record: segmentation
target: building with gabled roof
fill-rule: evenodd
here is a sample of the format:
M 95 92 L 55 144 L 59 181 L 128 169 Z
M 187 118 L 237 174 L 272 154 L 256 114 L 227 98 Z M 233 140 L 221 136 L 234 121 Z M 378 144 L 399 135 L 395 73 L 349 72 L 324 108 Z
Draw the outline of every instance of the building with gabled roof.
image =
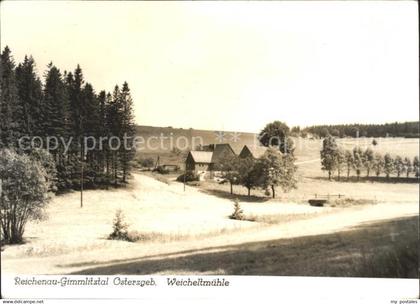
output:
M 222 159 L 232 156 L 236 155 L 234 151 L 230 145 L 225 143 L 221 144 L 214 144 L 202 146 L 200 151 L 190 151 L 186 159 L 186 171 L 192 171 L 196 174 L 202 176 L 208 176 L 213 177 L 213 173 L 218 170 L 218 165 Z

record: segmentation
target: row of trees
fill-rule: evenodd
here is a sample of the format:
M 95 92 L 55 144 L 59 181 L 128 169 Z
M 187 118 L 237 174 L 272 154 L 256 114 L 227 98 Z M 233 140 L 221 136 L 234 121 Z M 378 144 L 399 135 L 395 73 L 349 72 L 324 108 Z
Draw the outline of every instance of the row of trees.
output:
M 271 189 L 272 198 L 276 198 L 276 187 L 280 187 L 285 192 L 296 187 L 297 182 L 295 175 L 297 168 L 294 164 L 294 155 L 282 153 L 277 148 L 269 148 L 260 158 L 254 159 L 253 157 L 241 158 L 237 156 L 232 156 L 222 159 L 219 169 L 222 173 L 222 177 L 230 183 L 230 191 L 233 195 L 233 185 L 241 185 L 247 188 L 248 192 L 249 197 L 252 189 L 259 188 L 266 189 L 267 193 Z
M 42 81 L 36 72 L 35 61 L 31 56 L 25 56 L 24 60 L 16 66 L 10 50 L 6 45 L 1 55 L 0 139 L 0 148 L 13 148 L 19 153 L 30 153 L 33 148 L 34 139 L 50 152 L 56 165 L 57 175 L 55 182 L 56 189 L 61 190 L 80 187 L 82 173 L 84 173 L 85 187 L 114 185 L 127 181 L 135 151 L 131 148 L 134 131 L 133 103 L 129 87 L 126 82 L 120 87 L 116 85 L 112 93 L 104 91 L 96 92 L 91 84 L 85 81 L 82 70 L 78 64 L 74 72 L 61 72 L 59 68 L 51 63 L 48 65 Z M 108 139 L 117 137 L 120 142 L 127 141 L 126 145 L 121 144 L 117 149 L 112 149 L 100 139 Z
M 321 125 L 308 127 L 301 130 L 297 127 L 292 131 L 304 134 L 310 133 L 320 138 L 324 138 L 330 135 L 337 137 L 397 137 L 418 138 L 420 134 L 419 130 L 419 121 L 415 122 L 411 122 L 378 124 L 361 124 Z
M 334 137 L 329 136 L 323 140 L 323 146 L 321 152 L 321 161 L 322 169 L 328 172 L 329 180 L 335 172 L 339 181 L 344 171 L 349 179 L 351 172 L 355 172 L 358 181 L 363 171 L 366 172 L 366 177 L 370 177 L 372 173 L 378 177 L 382 174 L 384 174 L 388 180 L 393 173 L 398 177 L 400 177 L 404 174 L 408 178 L 412 175 L 419 177 L 419 159 L 416 155 L 412 161 L 410 158 L 398 156 L 393 157 L 388 153 L 383 155 L 368 148 L 363 150 L 359 147 L 355 147 L 352 151 L 343 149 L 338 146 Z

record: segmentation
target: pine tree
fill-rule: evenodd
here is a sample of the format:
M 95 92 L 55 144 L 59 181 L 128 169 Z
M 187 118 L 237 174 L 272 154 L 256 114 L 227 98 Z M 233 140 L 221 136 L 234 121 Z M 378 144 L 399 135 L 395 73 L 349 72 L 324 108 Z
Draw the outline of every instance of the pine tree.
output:
M 99 138 L 108 138 L 107 121 L 106 113 L 108 100 L 107 98 L 107 94 L 105 91 L 101 91 L 98 95 L 97 99 L 98 101 L 98 134 Z M 105 173 L 107 161 L 108 149 L 108 144 L 101 145 L 97 155 L 98 159 L 97 159 L 100 172 L 101 176 Z
M 115 138 L 120 138 L 121 115 L 120 104 L 120 98 L 121 92 L 118 85 L 116 85 L 112 94 L 112 96 L 108 105 L 107 118 L 108 122 L 110 139 Z M 112 178 L 114 185 L 118 185 L 119 163 L 119 153 L 120 147 L 111 146 L 110 155 L 110 169 L 112 172 Z M 110 141 L 112 144 L 113 140 Z
M 133 144 L 133 139 L 135 132 L 133 110 L 133 103 L 129 88 L 127 82 L 124 82 L 119 99 L 121 112 L 120 113 L 120 123 L 121 121 L 120 130 L 120 138 L 123 142 L 120 152 L 120 161 L 122 169 L 122 181 L 126 182 L 131 169 L 131 165 L 130 163 L 134 157 L 135 151 Z
M 50 151 L 54 156 L 56 162 L 57 172 L 57 187 L 59 191 L 67 189 L 72 186 L 70 181 L 71 177 L 72 166 L 67 162 L 68 156 L 63 145 L 63 140 L 68 143 L 69 137 L 72 133 L 70 121 L 69 102 L 68 94 L 66 85 L 59 69 L 51 63 L 46 67 L 48 68 L 45 74 L 44 96 L 41 109 L 42 127 L 45 136 L 53 136 L 57 138 L 58 142 L 58 149 Z
M 45 74 L 44 99 L 43 100 L 41 116 L 43 121 L 44 136 L 54 136 L 61 137 L 66 139 L 69 135 L 69 100 L 65 84 L 61 74 L 60 70 L 51 63 L 50 63 Z
M 84 83 L 83 74 L 81 69 L 78 64 L 74 72 L 74 76 L 72 73 L 68 73 L 66 81 L 69 95 L 70 111 L 72 125 L 71 128 L 73 131 L 73 135 L 76 139 L 80 139 L 83 133 L 83 122 L 84 118 L 83 116 L 85 113 L 83 106 L 82 87 Z
M 84 151 L 86 157 L 86 161 L 89 168 L 92 173 L 96 173 L 99 169 L 98 164 L 98 140 L 100 136 L 100 130 L 99 121 L 100 123 L 99 103 L 93 88 L 90 83 L 86 83 L 82 90 L 82 126 L 83 128 L 82 133 L 84 140 L 84 144 L 86 144 L 90 151 Z M 91 179 L 94 180 L 96 176 L 90 176 Z
M 25 132 L 24 109 L 22 104 L 19 98 L 16 83 L 15 70 L 15 66 L 10 49 L 6 46 L 1 55 L 1 65 L 0 69 L 1 73 L 0 96 L 0 147 L 17 147 L 19 138 L 26 134 Z
M 34 135 L 41 136 L 43 135 L 41 115 L 42 87 L 41 81 L 36 74 L 34 60 L 32 56 L 25 56 L 23 63 L 20 63 L 16 68 L 16 78 L 17 90 L 19 97 L 19 99 L 23 106 L 24 124 L 25 133 L 30 136 Z

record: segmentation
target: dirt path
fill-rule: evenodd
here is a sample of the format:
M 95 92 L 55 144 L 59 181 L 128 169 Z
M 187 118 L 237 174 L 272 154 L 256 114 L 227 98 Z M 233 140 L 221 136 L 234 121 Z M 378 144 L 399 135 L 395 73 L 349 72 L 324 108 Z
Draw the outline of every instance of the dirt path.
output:
M 180 257 L 199 253 L 222 252 L 229 246 L 251 243 L 341 232 L 359 225 L 377 221 L 418 215 L 418 203 L 385 203 L 343 208 L 316 208 L 303 205 L 282 203 L 244 204 L 245 210 L 261 213 L 304 214 L 313 213 L 310 218 L 289 221 L 274 225 L 230 220 L 226 216 L 231 210 L 232 205 L 231 201 L 205 194 L 190 186 L 184 194 L 182 185 L 175 183 L 168 186 L 149 177 L 136 174 L 132 189 L 112 191 L 87 191 L 86 196 L 87 201 L 91 201 L 82 212 L 77 208 L 68 206 L 75 203 L 71 196 L 61 197 L 64 201 L 52 206 L 53 217 L 42 226 L 34 226 L 29 233 L 35 240 L 33 246 L 51 246 L 51 243 L 57 242 L 48 256 L 36 255 L 32 257 L 19 254 L 19 247 L 6 249 L 2 254 L 2 272 L 7 273 L 62 274 L 82 271 L 96 266 L 116 265 L 134 260 L 141 261 L 156 259 Z M 112 219 L 114 208 L 108 207 L 118 198 L 117 206 L 127 208 L 128 216 L 133 222 L 138 221 L 144 226 L 159 227 L 162 231 L 180 229 L 187 231 L 201 227 L 202 231 L 213 231 L 220 224 L 219 232 L 204 236 L 197 235 L 181 241 L 136 243 L 104 240 L 103 236 L 109 233 L 109 223 L 104 226 L 103 221 Z M 82 241 L 86 242 L 86 247 L 79 247 Z M 68 246 L 63 250 L 59 250 L 61 246 Z M 138 211 L 140 202 L 142 210 Z M 136 218 L 138 212 L 141 218 Z

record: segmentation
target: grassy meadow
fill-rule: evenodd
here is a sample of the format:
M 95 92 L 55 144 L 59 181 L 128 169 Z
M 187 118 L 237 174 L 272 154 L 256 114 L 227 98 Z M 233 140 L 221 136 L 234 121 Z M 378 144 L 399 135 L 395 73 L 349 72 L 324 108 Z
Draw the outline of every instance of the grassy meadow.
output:
M 419 183 L 391 182 L 366 180 L 356 181 L 328 181 L 326 175 L 320 168 L 319 152 L 321 141 L 307 139 L 295 142 L 298 168 L 298 188 L 286 193 L 277 190 L 277 199 L 271 199 L 261 190 L 253 190 L 250 199 L 246 195 L 246 188 L 234 186 L 235 195 L 229 195 L 229 185 L 210 181 L 200 182 L 199 186 L 187 186 L 175 181 L 177 174 L 163 175 L 150 172 L 134 172 L 128 187 L 109 190 L 89 190 L 84 192 L 84 207 L 80 209 L 80 193 L 74 192 L 54 197 L 46 210 L 46 219 L 27 224 L 24 244 L 2 247 L 2 272 L 9 274 L 27 273 L 42 274 L 212 274 L 348 276 L 393 277 L 416 277 L 417 253 L 416 249 L 418 215 Z M 340 139 L 339 144 L 351 149 L 356 145 L 371 146 L 375 151 L 410 157 L 416 155 L 418 144 L 417 139 L 378 139 L 378 146 L 372 147 L 370 139 Z M 131 242 L 108 239 L 117 210 L 122 210 L 129 234 L 137 241 Z M 313 207 L 306 202 L 316 195 L 341 194 L 325 207 Z M 234 220 L 228 217 L 233 213 L 233 199 L 238 199 L 246 220 Z

